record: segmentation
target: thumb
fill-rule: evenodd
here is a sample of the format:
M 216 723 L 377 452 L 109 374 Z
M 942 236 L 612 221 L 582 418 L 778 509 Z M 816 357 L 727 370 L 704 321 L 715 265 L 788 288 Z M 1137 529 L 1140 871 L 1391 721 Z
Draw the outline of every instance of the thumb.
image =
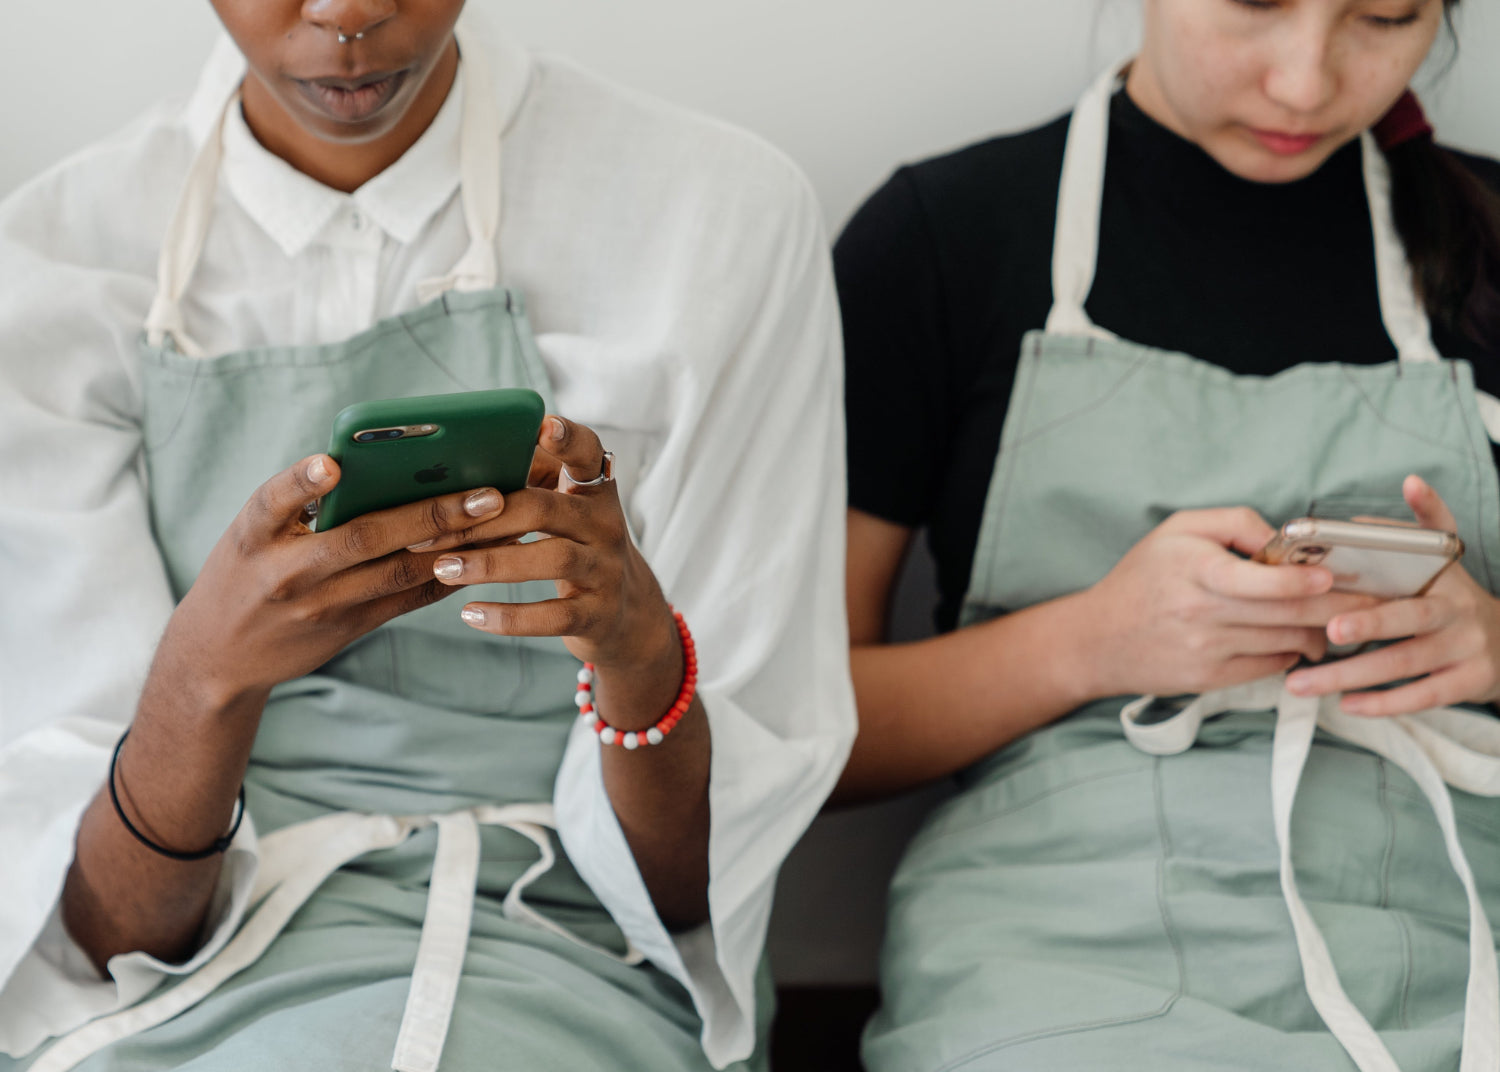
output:
M 338 464 L 328 455 L 320 454 L 305 458 L 279 473 L 260 486 L 242 512 L 242 517 L 257 530 L 269 534 L 285 531 L 290 524 L 302 522 L 307 504 L 322 497 L 337 484 L 341 474 Z
M 1458 529 L 1456 520 L 1444 501 L 1435 489 L 1419 476 L 1409 475 L 1402 484 L 1403 497 L 1415 516 L 1419 524 L 1426 528 L 1454 532 Z

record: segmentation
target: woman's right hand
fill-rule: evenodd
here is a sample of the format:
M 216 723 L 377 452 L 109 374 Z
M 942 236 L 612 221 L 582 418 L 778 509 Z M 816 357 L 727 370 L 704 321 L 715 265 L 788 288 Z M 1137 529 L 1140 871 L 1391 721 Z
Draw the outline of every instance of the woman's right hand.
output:
M 305 506 L 333 489 L 341 473 L 328 455 L 314 455 L 276 475 L 258 489 L 218 542 L 169 622 L 158 649 L 151 677 L 163 673 L 212 707 L 228 706 L 316 669 L 354 640 L 393 618 L 437 601 L 455 590 L 433 579 L 435 553 L 412 553 L 405 548 L 461 531 L 500 513 L 504 499 L 494 488 L 452 494 L 365 515 L 326 532 L 311 532 L 304 522 Z
M 1134 546 L 1103 579 L 1085 593 L 1089 635 L 1081 654 L 1094 696 L 1203 693 L 1288 670 L 1304 657 L 1316 662 L 1326 654 L 1326 623 L 1339 614 L 1376 604 L 1370 597 L 1332 592 L 1333 577 L 1327 569 L 1313 566 L 1267 565 L 1244 559 L 1263 548 L 1276 530 L 1248 507 L 1185 511 L 1173 514 Z

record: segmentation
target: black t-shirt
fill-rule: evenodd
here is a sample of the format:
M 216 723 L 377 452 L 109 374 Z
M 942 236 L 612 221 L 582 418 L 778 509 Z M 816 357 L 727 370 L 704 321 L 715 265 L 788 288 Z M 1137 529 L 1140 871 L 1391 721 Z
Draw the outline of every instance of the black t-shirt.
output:
M 847 353 L 850 506 L 908 527 L 927 527 L 939 581 L 938 628 L 952 629 L 968 583 L 986 491 L 993 469 L 1024 333 L 1043 326 L 1051 306 L 1051 259 L 1059 179 L 1069 120 L 1065 117 L 1033 131 L 991 140 L 898 171 L 857 211 L 838 241 L 834 255 Z M 1151 120 L 1122 90 L 1113 100 L 1097 274 L 1086 308 L 1093 322 L 1132 342 L 1194 355 L 1240 374 L 1270 375 L 1305 362 L 1383 363 L 1396 359 L 1378 304 L 1372 235 L 1358 142 L 1345 146 L 1312 176 L 1292 184 L 1260 184 L 1236 178 L 1198 147 Z M 1434 343 L 1444 356 L 1473 359 L 1480 389 L 1500 396 L 1500 357 L 1434 326 Z M 1465 156 L 1474 172 L 1500 191 L 1500 163 Z

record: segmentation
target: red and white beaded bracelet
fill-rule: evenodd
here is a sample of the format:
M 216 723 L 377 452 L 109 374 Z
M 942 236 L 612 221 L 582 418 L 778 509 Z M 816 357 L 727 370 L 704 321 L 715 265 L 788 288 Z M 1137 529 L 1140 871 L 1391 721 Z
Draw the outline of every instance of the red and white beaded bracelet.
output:
M 697 663 L 694 642 L 682 615 L 674 609 L 673 614 L 684 654 L 684 675 L 677 698 L 665 715 L 649 729 L 642 731 L 621 731 L 611 726 L 598 716 L 593 699 L 594 664 L 586 663 L 577 675 L 578 684 L 575 699 L 582 719 L 589 724 L 604 745 L 617 744 L 630 751 L 643 746 L 660 744 L 687 712 L 696 693 Z

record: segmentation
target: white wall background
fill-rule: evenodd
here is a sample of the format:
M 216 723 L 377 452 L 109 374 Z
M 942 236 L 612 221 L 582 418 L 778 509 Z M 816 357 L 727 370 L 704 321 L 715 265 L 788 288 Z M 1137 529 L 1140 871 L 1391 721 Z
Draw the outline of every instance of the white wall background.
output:
M 813 178 L 834 228 L 897 161 L 919 158 L 992 132 L 1022 128 L 1066 110 L 1089 74 L 1133 41 L 1136 0 L 672 0 L 470 0 L 526 43 L 567 54 L 605 75 L 749 126 L 789 152 Z M 0 40 L 0 195 L 80 145 L 114 129 L 151 102 L 189 87 L 217 26 L 207 0 L 53 0 L 39 3 L 7 2 L 6 32 Z M 1461 145 L 1500 154 L 1500 11 L 1492 0 L 1467 0 L 1461 14 L 1462 54 L 1448 78 L 1425 94 L 1444 138 Z
M 530 45 L 567 54 L 602 74 L 748 126 L 785 150 L 811 175 L 833 230 L 894 166 L 992 133 L 1024 128 L 1066 110 L 1085 82 L 1103 63 L 1128 49 L 1135 35 L 1137 0 L 640 0 L 469 0 Z M 188 89 L 217 27 L 207 0 L 9 0 L 0 47 L 0 196 L 74 149 L 120 126 L 152 101 Z M 788 867 L 772 944 L 773 959 L 783 980 L 835 982 L 871 979 L 885 875 L 927 798 L 824 817 Z M 1461 56 L 1442 81 L 1423 90 L 1441 135 L 1452 143 L 1500 156 L 1500 10 L 1492 0 L 1468 0 L 1460 18 Z M 914 607 L 906 616 L 920 620 L 926 608 Z

